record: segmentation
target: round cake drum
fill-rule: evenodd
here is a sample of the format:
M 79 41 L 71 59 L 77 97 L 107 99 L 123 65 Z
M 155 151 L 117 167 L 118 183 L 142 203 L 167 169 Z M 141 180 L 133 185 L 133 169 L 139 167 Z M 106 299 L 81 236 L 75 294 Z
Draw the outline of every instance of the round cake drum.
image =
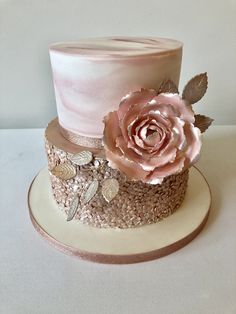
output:
M 191 167 L 188 187 L 185 199 L 181 206 L 175 213 L 161 221 L 153 224 L 135 228 L 124 229 L 102 228 L 97 228 L 86 225 L 74 220 L 68 222 L 65 215 L 59 210 L 55 201 L 52 195 L 48 171 L 46 168 L 40 171 L 32 183 L 28 196 L 28 201 L 31 220 L 36 230 L 47 240 L 57 248 L 65 253 L 95 262 L 116 264 L 133 263 L 146 261 L 162 257 L 171 253 L 181 248 L 190 242 L 202 229 L 206 223 L 209 212 L 211 200 L 211 196 L 209 187 L 204 177 L 196 168 Z

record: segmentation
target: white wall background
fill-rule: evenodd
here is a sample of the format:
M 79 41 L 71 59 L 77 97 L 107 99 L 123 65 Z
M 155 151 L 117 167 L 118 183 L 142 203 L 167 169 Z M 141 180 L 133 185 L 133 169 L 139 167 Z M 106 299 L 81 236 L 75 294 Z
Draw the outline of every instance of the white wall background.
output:
M 185 43 L 180 87 L 195 74 L 207 71 L 209 76 L 209 89 L 207 94 L 195 109 L 214 118 L 216 124 L 236 124 L 236 0 L 181 0 L 177 1 L 173 0 L 73 0 L 0 0 L 0 128 L 9 128 L 45 127 L 48 121 L 56 115 L 56 107 L 54 97 L 48 51 L 48 47 L 52 42 L 76 40 L 82 37 L 88 37 L 118 35 L 154 36 L 176 38 Z

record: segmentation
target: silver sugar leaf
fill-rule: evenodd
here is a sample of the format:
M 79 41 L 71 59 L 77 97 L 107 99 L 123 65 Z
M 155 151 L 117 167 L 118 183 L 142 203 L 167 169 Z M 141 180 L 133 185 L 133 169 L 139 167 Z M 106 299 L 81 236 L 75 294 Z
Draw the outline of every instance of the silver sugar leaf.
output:
M 74 217 L 77 211 L 79 203 L 79 199 L 77 195 L 76 195 L 72 201 L 70 207 L 69 212 L 68 210 L 67 221 L 71 221 Z
M 194 77 L 188 82 L 183 91 L 182 98 L 186 100 L 191 104 L 193 104 L 199 101 L 204 95 L 206 91 L 208 86 L 208 82 L 207 73 L 203 73 Z
M 102 185 L 102 194 L 106 201 L 109 202 L 118 194 L 119 188 L 119 183 L 116 179 L 112 178 L 109 178 L 104 181 Z
M 68 180 L 74 178 L 76 175 L 76 168 L 68 162 L 64 162 L 66 163 L 62 163 L 54 167 L 51 171 L 52 174 L 59 178 L 63 180 Z
M 163 93 L 179 93 L 178 91 L 178 87 L 176 85 L 173 81 L 169 79 L 170 80 L 164 80 L 161 84 L 158 91 L 158 94 Z
M 194 126 L 200 129 L 201 133 L 205 132 L 212 123 L 214 120 L 208 117 L 203 115 L 197 114 L 196 116 L 195 114 L 195 119 Z
M 84 199 L 84 203 L 88 203 L 95 195 L 97 191 L 99 183 L 98 180 L 94 180 L 89 186 L 86 192 L 85 191 Z
M 89 151 L 82 151 L 82 152 L 75 154 L 74 155 L 70 157 L 70 160 L 75 164 L 81 166 L 86 165 L 92 161 L 93 157 L 92 153 Z

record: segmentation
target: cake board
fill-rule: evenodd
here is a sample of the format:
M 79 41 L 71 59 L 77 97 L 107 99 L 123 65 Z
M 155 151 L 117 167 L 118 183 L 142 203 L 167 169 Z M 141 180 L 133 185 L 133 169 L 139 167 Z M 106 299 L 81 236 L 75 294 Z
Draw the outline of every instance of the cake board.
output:
M 74 220 L 68 222 L 64 213 L 59 210 L 56 202 L 53 198 L 49 178 L 49 174 L 47 168 L 42 169 L 34 179 L 29 189 L 28 196 L 29 214 L 34 227 L 43 237 L 55 247 L 65 253 L 74 256 L 87 260 L 100 263 L 115 264 L 125 264 L 142 262 L 159 258 L 172 253 L 186 245 L 198 235 L 206 223 L 209 214 L 211 202 L 211 195 L 209 186 L 205 178 L 195 166 L 190 169 L 187 193 L 183 203 L 175 213 L 164 219 L 156 223 L 135 228 L 124 229 L 106 228 L 97 228 L 83 224 L 81 222 Z

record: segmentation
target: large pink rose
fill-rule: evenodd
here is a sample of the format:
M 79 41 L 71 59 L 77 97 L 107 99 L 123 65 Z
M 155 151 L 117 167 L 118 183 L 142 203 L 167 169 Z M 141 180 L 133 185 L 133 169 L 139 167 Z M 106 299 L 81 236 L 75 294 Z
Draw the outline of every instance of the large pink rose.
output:
M 140 180 L 147 183 L 156 184 L 161 183 L 166 176 L 176 174 L 189 167 L 197 161 L 201 149 L 200 130 L 193 125 L 194 121 L 194 113 L 192 109 L 178 94 L 166 93 L 157 95 L 155 90 L 142 89 L 141 91 L 134 92 L 123 98 L 117 111 L 111 112 L 104 118 L 105 127 L 104 130 L 104 146 L 107 159 L 111 167 L 118 169 L 130 178 L 136 180 Z

